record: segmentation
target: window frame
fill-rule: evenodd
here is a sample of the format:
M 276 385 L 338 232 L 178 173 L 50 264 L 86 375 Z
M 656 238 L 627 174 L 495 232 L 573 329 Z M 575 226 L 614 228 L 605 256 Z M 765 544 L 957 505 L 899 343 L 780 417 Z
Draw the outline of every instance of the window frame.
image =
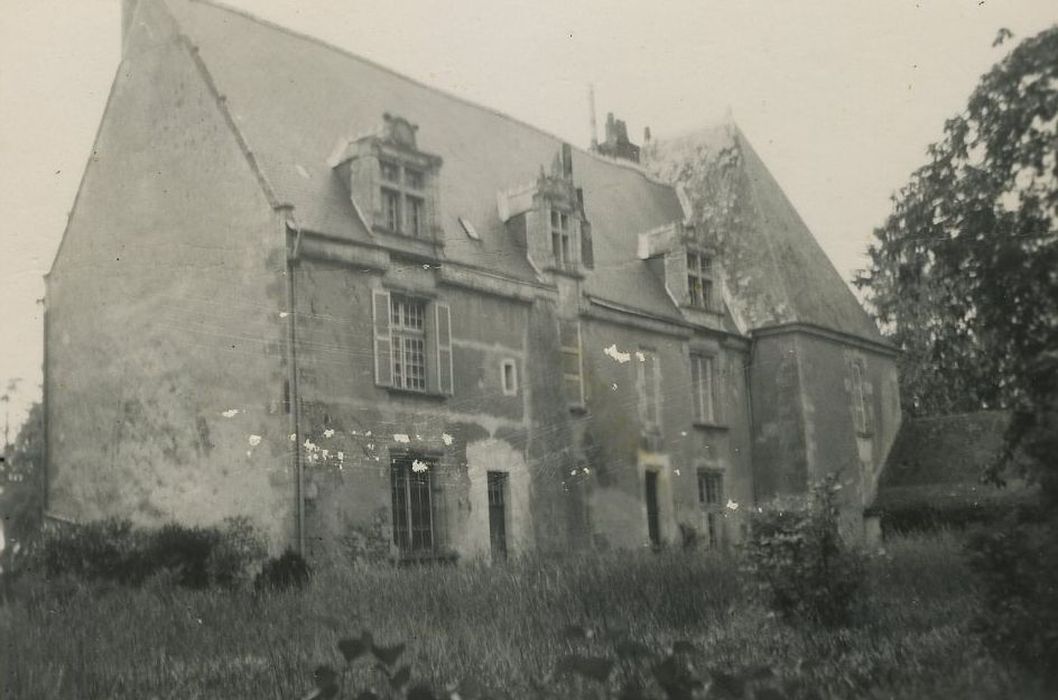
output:
M 551 240 L 551 251 L 556 268 L 564 270 L 576 270 L 577 262 L 574 252 L 574 235 L 572 223 L 573 219 L 572 213 L 556 207 L 550 207 L 549 211 L 548 224 Z
M 580 319 L 559 319 L 559 338 L 560 352 L 562 356 L 562 378 L 563 392 L 571 409 L 583 409 L 585 405 L 585 392 L 582 333 Z M 568 344 L 568 334 L 564 333 L 564 328 L 575 330 L 575 346 Z M 575 357 L 577 370 L 575 374 L 567 371 L 567 360 L 571 360 Z M 577 387 L 576 396 L 570 396 L 569 388 L 575 380 Z
M 391 366 L 393 388 L 426 394 L 429 385 L 427 353 L 430 347 L 427 331 L 427 314 L 430 307 L 428 300 L 404 294 L 390 293 Z M 420 363 L 412 365 L 419 369 L 418 376 L 421 386 L 409 384 L 408 363 L 408 342 L 419 343 Z M 419 327 L 407 325 L 408 310 L 418 308 Z
M 699 467 L 697 471 L 697 485 L 699 506 L 703 512 L 703 519 L 706 531 L 706 541 L 710 549 L 722 546 L 724 539 L 725 498 L 724 470 L 716 467 Z
M 686 248 L 685 253 L 685 259 L 688 293 L 688 305 L 693 308 L 710 311 L 715 309 L 713 265 L 713 254 L 693 248 Z
M 850 398 L 854 429 L 857 435 L 865 437 L 872 434 L 871 414 L 867 396 L 866 384 L 867 384 L 865 363 L 860 359 L 856 359 L 851 362 L 850 372 L 851 394 Z
M 378 184 L 382 205 L 382 221 L 379 227 L 389 232 L 420 239 L 425 238 L 427 230 L 428 183 L 430 175 L 426 168 L 415 166 L 387 154 L 379 156 L 379 180 Z M 395 211 L 390 205 L 391 201 L 396 202 Z M 396 176 L 391 178 L 387 172 Z
M 501 386 L 504 396 L 515 396 L 518 394 L 519 386 L 518 369 L 517 362 L 511 358 L 505 358 L 500 362 L 501 382 Z M 508 383 L 508 368 L 510 371 L 510 383 Z
M 719 409 L 720 400 L 718 362 L 718 354 L 692 349 L 689 354 L 690 360 L 692 399 L 692 408 L 695 423 L 701 425 L 719 425 L 721 413 Z M 707 405 L 709 410 L 705 410 Z
M 663 401 L 662 403 L 660 358 L 656 349 L 649 347 L 639 347 L 634 358 L 636 365 L 636 385 L 640 418 L 645 432 L 657 434 L 661 433 Z M 649 363 L 650 371 L 645 368 Z M 651 421 L 651 413 L 654 413 Z
M 439 463 L 438 459 L 429 455 L 407 452 L 392 454 L 390 462 L 392 531 L 392 541 L 401 557 L 410 557 L 435 554 L 440 551 L 438 504 L 435 494 L 437 483 L 434 475 Z M 413 468 L 417 461 L 428 465 L 424 471 L 418 472 Z M 417 510 L 413 502 L 413 487 L 418 493 L 419 505 Z M 428 533 L 428 542 L 424 545 L 422 533 Z M 422 508 L 423 493 L 425 493 L 426 507 Z

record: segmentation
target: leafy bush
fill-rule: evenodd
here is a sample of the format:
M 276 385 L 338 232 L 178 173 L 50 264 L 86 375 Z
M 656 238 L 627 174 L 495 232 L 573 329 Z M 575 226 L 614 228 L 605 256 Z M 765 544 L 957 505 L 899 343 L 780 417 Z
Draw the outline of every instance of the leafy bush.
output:
M 865 580 L 865 562 L 862 554 L 845 546 L 839 532 L 837 494 L 841 487 L 836 474 L 831 474 L 814 486 L 810 497 L 790 500 L 777 500 L 763 507 L 751 517 L 749 538 L 744 546 L 744 568 L 755 582 L 765 604 L 788 620 L 804 620 L 836 625 L 847 623 Z
M 28 558 L 28 567 L 35 569 L 48 578 L 67 576 L 88 581 L 103 581 L 133 586 L 140 586 L 149 579 L 163 579 L 184 587 L 202 589 L 212 585 L 233 586 L 247 579 L 249 568 L 264 555 L 264 547 L 247 519 L 227 519 L 222 528 L 201 528 L 170 524 L 156 530 L 137 529 L 126 519 L 108 519 L 78 524 L 63 525 L 45 532 Z
M 1014 662 L 1037 674 L 1054 689 L 1058 689 L 1058 514 L 1045 523 L 1033 522 L 1034 518 L 1011 517 L 997 528 L 976 532 L 968 544 L 971 568 L 981 577 L 984 584 L 982 607 L 974 621 L 974 629 L 980 634 L 985 645 L 998 658 Z
M 270 589 L 275 590 L 301 589 L 306 585 L 311 576 L 311 568 L 302 556 L 288 549 L 280 557 L 269 559 L 255 579 L 254 584 L 256 590 Z

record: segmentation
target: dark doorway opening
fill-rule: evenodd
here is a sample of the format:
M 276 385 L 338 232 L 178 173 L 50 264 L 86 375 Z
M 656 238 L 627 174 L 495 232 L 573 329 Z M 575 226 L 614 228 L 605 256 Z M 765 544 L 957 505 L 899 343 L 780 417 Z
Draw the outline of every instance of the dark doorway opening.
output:
M 651 545 L 656 546 L 660 546 L 660 535 L 658 501 L 658 473 L 655 471 L 647 471 L 645 474 L 646 479 L 645 486 L 645 494 L 646 500 L 648 532 Z
M 508 473 L 489 471 L 487 475 L 487 484 L 490 536 L 490 544 L 493 561 L 501 561 L 506 559 L 508 555 L 507 530 L 507 512 Z

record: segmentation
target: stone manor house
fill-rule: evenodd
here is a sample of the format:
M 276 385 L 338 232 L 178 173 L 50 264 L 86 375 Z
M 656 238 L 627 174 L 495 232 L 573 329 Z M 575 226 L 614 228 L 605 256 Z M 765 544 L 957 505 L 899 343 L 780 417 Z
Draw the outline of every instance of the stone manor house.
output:
M 884 341 L 739 129 L 730 122 L 680 138 L 630 142 L 624 122 L 608 118 L 604 140 L 583 150 L 503 114 L 435 90 L 349 53 L 213 3 L 197 0 L 125 0 L 123 56 L 63 241 L 47 280 L 45 332 L 46 513 L 59 521 L 121 516 L 143 524 L 210 524 L 230 516 L 249 516 L 278 549 L 289 546 L 320 558 L 349 550 L 387 558 L 501 558 L 525 552 L 675 545 L 722 546 L 742 536 L 746 512 L 771 495 L 802 492 L 826 471 L 842 470 L 847 527 L 857 534 L 900 421 L 894 350 Z

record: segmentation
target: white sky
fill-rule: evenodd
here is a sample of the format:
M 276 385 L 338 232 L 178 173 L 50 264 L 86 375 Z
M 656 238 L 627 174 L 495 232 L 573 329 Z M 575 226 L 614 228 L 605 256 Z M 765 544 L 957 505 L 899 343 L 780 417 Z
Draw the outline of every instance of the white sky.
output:
M 626 120 L 637 143 L 646 124 L 660 138 L 716 121 L 728 107 L 846 280 L 860 266 L 872 230 L 890 210 L 890 196 L 924 160 L 925 146 L 939 138 L 944 120 L 962 109 L 979 76 L 1015 44 L 990 47 L 999 27 L 1010 27 L 1018 41 L 1057 22 L 1058 8 L 1051 0 L 884 0 L 816 0 L 793 2 L 670 0 L 662 2 L 619 0 L 466 0 L 458 3 L 433 0 L 228 0 L 230 4 L 277 23 L 320 38 L 431 84 L 535 124 L 581 146 L 589 143 L 587 85 L 594 82 L 601 129 L 607 110 Z M 11 406 L 12 424 L 19 423 L 28 402 L 40 396 L 42 278 L 55 254 L 119 60 L 119 0 L 0 0 L 0 205 L 5 224 L 0 229 L 0 316 L 4 330 L 0 351 L 0 394 L 11 377 L 22 377 L 22 387 Z

